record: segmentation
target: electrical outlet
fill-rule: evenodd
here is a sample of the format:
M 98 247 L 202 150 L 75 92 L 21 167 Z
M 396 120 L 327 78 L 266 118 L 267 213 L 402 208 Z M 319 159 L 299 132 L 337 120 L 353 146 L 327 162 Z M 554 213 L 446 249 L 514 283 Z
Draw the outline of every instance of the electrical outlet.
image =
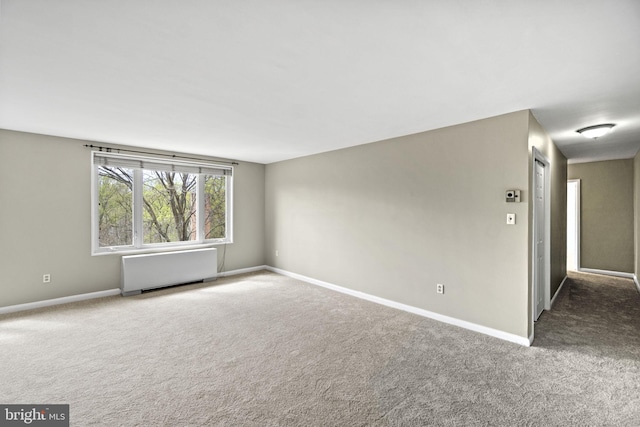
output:
M 44 274 L 43 277 L 43 283 L 50 283 L 51 281 L 51 275 L 49 274 Z
M 516 217 L 515 213 L 508 213 L 507 215 L 507 219 L 506 221 L 507 225 L 514 225 L 516 222 Z
M 444 294 L 444 285 L 442 284 L 437 284 L 437 285 L 436 289 L 438 294 Z

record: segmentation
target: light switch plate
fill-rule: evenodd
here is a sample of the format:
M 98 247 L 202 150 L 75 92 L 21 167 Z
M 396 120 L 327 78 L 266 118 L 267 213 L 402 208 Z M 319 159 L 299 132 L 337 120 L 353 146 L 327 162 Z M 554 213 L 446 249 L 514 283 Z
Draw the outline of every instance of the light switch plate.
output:
M 506 223 L 509 225 L 514 225 L 516 222 L 516 217 L 515 213 L 508 213 L 507 215 L 507 219 Z

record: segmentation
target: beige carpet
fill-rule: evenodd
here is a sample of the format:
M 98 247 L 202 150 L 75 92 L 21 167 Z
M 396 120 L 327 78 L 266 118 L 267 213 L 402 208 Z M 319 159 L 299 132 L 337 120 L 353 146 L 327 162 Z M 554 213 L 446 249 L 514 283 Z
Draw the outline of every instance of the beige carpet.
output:
M 146 426 L 230 426 L 499 425 L 605 425 L 640 426 L 640 297 L 629 280 L 575 274 L 565 287 L 553 311 L 544 313 L 537 325 L 535 347 L 527 348 L 310 285 L 272 273 L 260 273 L 221 279 L 216 282 L 168 289 L 127 298 L 113 297 L 14 314 L 0 316 L 0 403 L 70 403 L 71 425 Z

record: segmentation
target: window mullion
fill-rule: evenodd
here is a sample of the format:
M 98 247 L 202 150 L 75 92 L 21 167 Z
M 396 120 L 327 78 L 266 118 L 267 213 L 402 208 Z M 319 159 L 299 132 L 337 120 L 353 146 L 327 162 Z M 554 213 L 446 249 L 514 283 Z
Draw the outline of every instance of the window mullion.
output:
M 233 241 L 233 185 L 232 181 L 234 176 L 227 176 L 225 180 L 225 240 L 229 242 Z
M 143 171 L 139 169 L 134 169 L 133 196 L 133 215 L 134 247 L 139 248 L 143 245 L 143 214 L 144 210 L 143 205 Z
M 92 249 L 93 252 L 97 252 L 100 248 L 99 235 L 99 231 L 100 225 L 98 220 L 99 214 L 99 197 L 100 189 L 99 168 L 95 165 L 92 169 L 91 183 L 92 187 L 91 202 L 92 225 L 91 229 Z
M 201 242 L 205 241 L 205 219 L 206 215 L 205 208 L 205 176 L 202 174 L 197 174 L 197 191 L 196 195 L 197 205 L 196 217 L 197 221 L 197 240 Z

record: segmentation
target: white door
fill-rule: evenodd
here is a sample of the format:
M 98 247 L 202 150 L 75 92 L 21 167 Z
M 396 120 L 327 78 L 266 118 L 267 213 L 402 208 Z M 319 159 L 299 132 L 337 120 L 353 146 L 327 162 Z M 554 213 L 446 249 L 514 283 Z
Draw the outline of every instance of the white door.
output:
M 545 165 L 536 160 L 535 165 L 535 195 L 534 218 L 535 263 L 534 268 L 534 320 L 538 319 L 544 308 L 544 291 L 545 281 L 544 277 L 545 271 L 545 202 Z
M 567 184 L 567 271 L 579 271 L 579 259 L 580 219 L 580 180 L 569 180 Z

